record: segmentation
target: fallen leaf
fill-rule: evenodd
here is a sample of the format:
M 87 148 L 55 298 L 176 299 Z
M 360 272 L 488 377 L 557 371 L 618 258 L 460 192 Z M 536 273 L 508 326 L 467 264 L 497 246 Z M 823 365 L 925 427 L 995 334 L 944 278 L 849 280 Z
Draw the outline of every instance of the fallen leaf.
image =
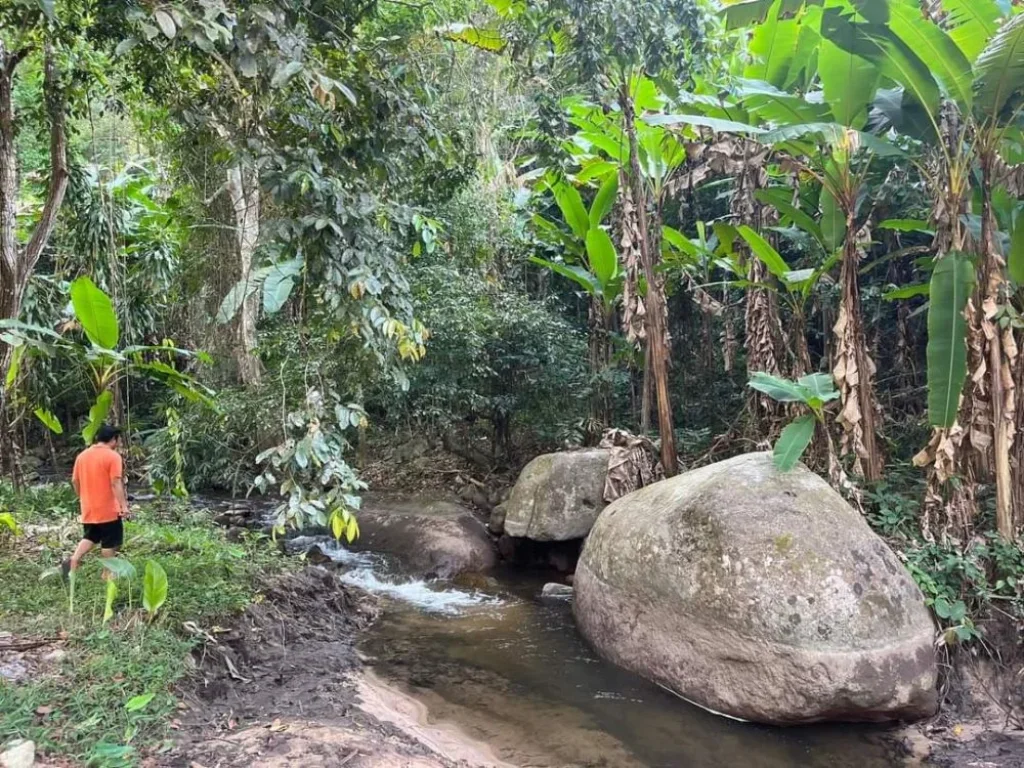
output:
M 271 723 L 269 727 L 271 731 L 276 732 L 282 732 L 287 730 L 288 726 L 282 723 L 280 719 L 278 718 Z
M 952 727 L 952 732 L 956 737 L 960 737 L 963 733 L 964 728 L 961 724 L 957 724 Z
M 50 706 L 39 706 L 35 711 L 36 714 L 40 716 L 44 716 L 48 715 L 53 712 L 53 708 Z
M 176 730 L 180 730 L 181 726 L 181 722 L 177 719 L 173 719 L 170 724 L 170 728 Z
M 231 718 L 228 722 L 227 726 L 229 731 L 230 730 L 234 731 L 237 727 L 237 722 L 235 719 Z

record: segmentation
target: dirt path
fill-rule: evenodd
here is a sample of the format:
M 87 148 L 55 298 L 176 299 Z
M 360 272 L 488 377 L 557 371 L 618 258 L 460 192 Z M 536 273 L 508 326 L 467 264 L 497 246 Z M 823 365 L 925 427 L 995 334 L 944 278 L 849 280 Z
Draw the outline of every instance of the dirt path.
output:
M 318 568 L 309 568 L 268 585 L 263 602 L 251 606 L 229 630 L 207 631 L 203 649 L 196 654 L 197 670 L 192 689 L 183 692 L 187 707 L 174 725 L 180 736 L 173 752 L 150 761 L 150 765 L 171 768 L 273 768 L 291 766 L 342 768 L 516 768 L 496 758 L 487 746 L 471 739 L 454 726 L 428 723 L 425 706 L 363 670 L 355 648 L 357 634 L 374 619 L 376 607 L 371 598 L 355 596 L 328 572 Z

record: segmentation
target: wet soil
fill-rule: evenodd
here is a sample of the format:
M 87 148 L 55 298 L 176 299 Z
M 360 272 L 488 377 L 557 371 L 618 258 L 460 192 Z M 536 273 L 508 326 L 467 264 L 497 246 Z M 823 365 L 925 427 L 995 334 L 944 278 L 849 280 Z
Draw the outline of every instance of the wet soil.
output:
M 209 630 L 195 656 L 196 670 L 191 686 L 182 693 L 187 707 L 173 724 L 179 735 L 175 749 L 150 764 L 172 768 L 269 768 L 273 766 L 345 766 L 351 768 L 452 768 L 456 766 L 496 764 L 484 747 L 462 738 L 456 729 L 431 728 L 416 721 L 423 716 L 408 699 L 362 672 L 355 645 L 358 635 L 376 616 L 376 601 L 343 586 L 332 573 L 320 568 L 310 567 L 267 584 L 263 600 L 249 607 L 229 628 Z

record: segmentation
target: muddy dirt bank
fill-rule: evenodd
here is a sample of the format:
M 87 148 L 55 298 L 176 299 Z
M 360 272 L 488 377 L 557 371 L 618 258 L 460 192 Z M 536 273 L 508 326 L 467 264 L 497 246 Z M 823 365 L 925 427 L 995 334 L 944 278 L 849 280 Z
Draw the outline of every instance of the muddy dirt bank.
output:
M 182 695 L 184 703 L 180 716 L 172 725 L 179 735 L 173 750 L 148 763 L 169 768 L 273 768 L 279 766 L 312 766 L 358 768 L 446 768 L 477 766 L 506 767 L 485 746 L 463 735 L 456 727 L 428 725 L 424 706 L 365 671 L 354 647 L 359 633 L 377 616 L 376 600 L 341 585 L 333 574 L 313 566 L 268 583 L 262 599 L 226 628 L 201 629 L 204 641 L 193 657 L 197 670 Z

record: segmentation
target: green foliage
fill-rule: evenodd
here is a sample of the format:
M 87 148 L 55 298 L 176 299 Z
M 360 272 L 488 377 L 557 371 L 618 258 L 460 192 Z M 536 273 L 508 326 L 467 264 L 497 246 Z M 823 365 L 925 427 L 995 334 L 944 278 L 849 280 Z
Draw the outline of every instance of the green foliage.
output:
M 960 397 L 967 371 L 966 326 L 964 311 L 974 283 L 974 266 L 966 254 L 951 252 L 938 261 L 932 274 L 928 320 L 928 387 L 929 419 L 932 426 L 949 428 L 956 419 Z
M 801 403 L 809 409 L 810 413 L 799 416 L 784 429 L 776 442 L 773 453 L 774 464 L 780 471 L 787 472 L 795 466 L 812 440 L 818 423 L 825 424 L 824 412 L 825 404 L 840 397 L 831 375 L 820 373 L 807 375 L 795 381 L 788 380 L 762 372 L 755 372 L 750 377 L 749 386 L 779 402 L 788 403 Z
M 169 734 L 170 721 L 176 716 L 177 688 L 188 669 L 186 659 L 198 641 L 181 628 L 188 621 L 204 627 L 245 608 L 258 596 L 261 580 L 281 570 L 287 563 L 263 537 L 247 537 L 240 543 L 227 542 L 222 531 L 212 525 L 209 512 L 171 503 L 139 508 L 139 521 L 125 523 L 133 558 L 159 559 L 174 587 L 174 597 L 159 610 L 164 619 L 150 623 L 136 620 L 138 612 L 123 608 L 127 583 L 122 575 L 108 621 L 104 621 L 111 581 L 102 581 L 100 557 L 87 557 L 78 573 L 75 615 L 70 617 L 61 609 L 67 599 L 60 579 L 39 579 L 48 566 L 67 554 L 67 542 L 57 533 L 33 533 L 31 548 L 12 551 L 0 559 L 0 622 L 13 633 L 47 637 L 65 632 L 65 657 L 52 675 L 43 675 L 17 685 L 0 686 L 0 743 L 18 737 L 33 739 L 55 759 L 106 766 L 138 764 L 139 756 L 159 748 Z M 0 502 L 16 504 L 26 522 L 68 525 L 75 516 L 76 502 L 66 483 L 15 494 L 8 485 L 0 485 Z M 43 717 L 36 713 L 44 705 L 53 711 Z
M 152 620 L 163 606 L 166 601 L 168 592 L 168 581 L 166 573 L 157 561 L 151 559 L 146 565 L 143 586 L 143 605 Z
M 70 285 L 70 295 L 75 315 L 89 339 L 96 346 L 108 350 L 113 350 L 118 346 L 120 335 L 117 318 L 110 298 L 87 277 L 80 277 Z
M 494 284 L 478 273 L 458 273 L 446 267 L 431 267 L 418 271 L 414 285 L 418 313 L 433 331 L 425 359 L 410 373 L 410 387 L 400 400 L 416 421 L 444 430 L 462 424 L 481 422 L 490 425 L 489 435 L 498 450 L 508 449 L 514 428 L 533 434 L 543 441 L 554 441 L 559 426 L 576 421 L 584 415 L 588 393 L 585 370 L 586 348 L 581 332 L 559 316 L 553 302 L 532 299 L 512 285 Z

